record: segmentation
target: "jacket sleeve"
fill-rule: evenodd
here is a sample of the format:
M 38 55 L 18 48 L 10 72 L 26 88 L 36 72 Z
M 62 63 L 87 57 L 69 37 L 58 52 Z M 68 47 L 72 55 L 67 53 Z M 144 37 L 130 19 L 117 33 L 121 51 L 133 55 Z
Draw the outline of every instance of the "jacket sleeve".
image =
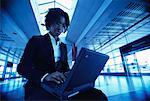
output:
M 45 72 L 39 70 L 35 67 L 34 63 L 34 59 L 36 54 L 36 49 L 35 47 L 36 43 L 35 45 L 36 40 L 33 36 L 28 42 L 26 46 L 23 54 L 19 64 L 18 64 L 17 68 L 17 72 L 21 75 L 22 75 L 22 77 L 26 78 L 31 81 L 36 83 L 40 83 L 41 79 L 45 73 Z

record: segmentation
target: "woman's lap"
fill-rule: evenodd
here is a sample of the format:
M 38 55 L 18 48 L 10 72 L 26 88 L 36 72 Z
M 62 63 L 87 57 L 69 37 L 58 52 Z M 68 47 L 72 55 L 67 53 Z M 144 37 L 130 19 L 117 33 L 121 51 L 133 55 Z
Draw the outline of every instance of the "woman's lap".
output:
M 107 98 L 105 94 L 100 90 L 93 88 L 89 88 L 91 89 L 88 89 L 84 91 L 82 91 L 78 94 L 70 98 L 72 100 L 100 100 L 107 101 Z
M 71 97 L 67 100 L 71 100 L 69 101 L 74 100 L 100 100 L 107 101 L 107 98 L 105 94 L 100 90 L 93 88 L 92 88 L 82 91 L 76 95 L 72 97 Z M 35 90 L 34 92 L 30 93 L 28 98 L 26 99 L 27 101 L 30 100 L 59 100 L 57 98 L 52 95 L 41 89 L 37 89 L 39 90 Z

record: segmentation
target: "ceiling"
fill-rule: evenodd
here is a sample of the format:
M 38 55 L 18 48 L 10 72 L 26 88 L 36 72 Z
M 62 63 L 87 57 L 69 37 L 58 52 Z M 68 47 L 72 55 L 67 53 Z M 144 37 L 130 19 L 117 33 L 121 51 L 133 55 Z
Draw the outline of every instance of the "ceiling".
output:
M 35 16 L 38 23 L 41 34 L 43 35 L 47 33 L 46 27 L 45 26 L 41 26 L 45 24 L 45 17 L 50 7 L 51 8 L 60 8 L 66 12 L 68 13 L 70 20 L 71 20 L 73 14 L 77 1 L 78 0 L 30 0 Z M 61 37 L 65 37 L 66 36 L 66 32 L 65 34 L 61 34 Z
M 77 47 L 86 47 L 97 50 L 103 47 L 108 44 L 112 43 L 116 38 L 122 35 L 126 35 L 132 33 L 131 38 L 132 39 L 136 39 L 144 36 L 150 34 L 150 10 L 149 12 L 150 6 L 150 2 L 143 0 L 86 0 L 86 4 L 84 0 L 78 0 L 71 24 L 66 38 L 69 42 L 74 43 L 75 43 Z
M 131 39 L 136 39 L 144 36 L 150 34 L 150 13 L 149 8 L 150 10 L 150 5 L 149 0 L 78 0 L 75 10 L 72 17 L 70 26 L 68 30 L 66 38 L 67 42 L 72 43 L 70 44 L 74 43 L 79 47 L 86 47 L 91 48 L 97 50 L 112 42 L 119 37 L 125 35 L 132 33 L 132 35 L 130 35 Z M 0 47 L 5 49 L 6 47 L 9 48 L 14 48 L 23 51 L 24 47 L 28 40 L 30 38 L 34 35 L 40 35 L 41 31 L 40 26 L 41 23 L 37 18 L 38 15 L 34 13 L 36 8 L 33 8 L 30 2 L 30 0 L 1 0 L 2 4 L 1 15 L 2 15 L 0 19 L 2 23 L 0 26 Z M 37 3 L 39 7 L 43 6 L 43 5 L 45 1 L 48 2 L 46 1 L 48 0 L 43 0 L 42 4 L 41 2 L 42 1 L 38 0 L 36 1 L 41 1 Z M 60 0 L 53 0 L 52 2 L 56 1 L 58 2 Z M 40 13 L 44 13 L 42 10 Z M 71 50 L 71 47 L 67 49 Z M 121 42 L 122 41 L 118 41 L 118 43 Z M 135 40 L 130 40 L 133 41 Z
M 39 27 L 38 26 L 30 3 L 29 0 L 1 0 L 1 5 L 2 5 L 0 10 L 1 12 L 1 18 L 0 37 L 0 48 L 5 51 L 10 50 L 14 51 L 16 50 L 20 51 L 19 50 L 23 51 L 24 48 L 29 38 L 30 38 L 34 35 L 40 35 Z

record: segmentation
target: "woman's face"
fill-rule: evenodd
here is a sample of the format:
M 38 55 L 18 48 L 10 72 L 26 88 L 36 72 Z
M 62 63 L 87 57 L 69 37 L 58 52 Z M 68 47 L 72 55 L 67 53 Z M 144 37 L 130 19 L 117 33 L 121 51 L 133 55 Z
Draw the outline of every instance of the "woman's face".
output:
M 60 17 L 60 19 L 56 20 L 49 28 L 49 30 L 54 37 L 58 37 L 62 32 L 65 32 L 66 28 L 66 22 L 64 17 Z

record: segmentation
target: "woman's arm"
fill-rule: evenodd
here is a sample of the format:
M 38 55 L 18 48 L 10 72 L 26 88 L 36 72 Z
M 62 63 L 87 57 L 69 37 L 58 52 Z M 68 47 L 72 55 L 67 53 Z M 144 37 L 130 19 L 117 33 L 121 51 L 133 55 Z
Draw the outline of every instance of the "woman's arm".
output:
M 40 83 L 42 77 L 45 73 L 44 72 L 37 69 L 34 64 L 35 64 L 34 61 L 36 53 L 36 51 L 37 51 L 35 47 L 36 43 L 34 42 L 36 42 L 36 38 L 34 37 L 32 37 L 28 42 L 26 46 L 23 54 L 19 64 L 18 64 L 17 68 L 17 72 L 25 78 L 26 78 L 34 82 L 39 83 Z

